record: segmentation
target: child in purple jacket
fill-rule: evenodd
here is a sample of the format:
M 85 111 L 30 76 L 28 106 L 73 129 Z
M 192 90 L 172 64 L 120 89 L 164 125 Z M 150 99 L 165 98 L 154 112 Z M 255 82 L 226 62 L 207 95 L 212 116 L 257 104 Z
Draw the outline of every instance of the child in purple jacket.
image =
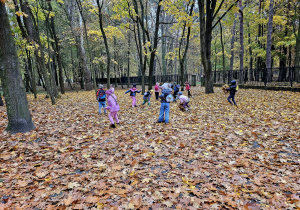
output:
M 130 95 L 132 99 L 132 107 L 135 107 L 136 105 L 136 93 L 140 93 L 141 91 L 136 88 L 136 84 L 133 84 L 133 87 L 129 90 L 124 93 L 126 94 L 130 92 Z
M 116 95 L 114 94 L 112 90 L 110 90 L 110 89 L 106 91 L 107 101 L 108 106 L 105 108 L 108 110 L 110 110 L 110 112 L 108 116 L 111 122 L 110 128 L 114 128 L 117 126 L 115 126 L 113 118 L 114 118 L 117 124 L 119 124 L 119 120 L 118 119 L 117 114 L 120 109 L 119 105 L 118 104 Z

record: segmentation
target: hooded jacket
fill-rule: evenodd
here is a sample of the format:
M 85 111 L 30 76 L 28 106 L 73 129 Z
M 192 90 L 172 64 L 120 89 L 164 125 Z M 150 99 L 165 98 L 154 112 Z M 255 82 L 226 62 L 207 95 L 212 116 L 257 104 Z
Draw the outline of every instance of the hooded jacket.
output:
M 142 91 L 138 91 L 136 87 L 132 87 L 131 89 L 125 92 L 126 95 L 129 91 L 130 92 L 130 96 L 131 96 L 135 97 L 136 95 L 136 93 L 140 93 Z
M 107 99 L 107 103 L 109 105 L 105 108 L 108 109 L 112 112 L 115 112 L 120 110 L 120 108 L 117 102 L 117 98 L 115 94 L 111 91 L 113 90 L 108 90 L 106 91 Z
M 164 89 L 163 88 L 162 93 L 159 97 L 161 98 L 161 103 L 170 103 L 166 101 L 166 97 L 171 94 L 172 94 L 172 89 L 170 88 L 166 88 L 168 89 Z

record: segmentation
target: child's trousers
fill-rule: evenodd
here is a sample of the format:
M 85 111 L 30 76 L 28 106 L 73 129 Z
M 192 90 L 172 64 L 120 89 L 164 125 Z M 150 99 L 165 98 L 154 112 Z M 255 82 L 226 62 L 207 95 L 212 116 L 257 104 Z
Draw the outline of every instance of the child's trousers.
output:
M 136 97 L 135 96 L 131 96 L 132 100 L 132 106 L 135 106 L 136 104 Z
M 229 103 L 233 105 L 231 101 L 230 100 L 231 98 L 233 102 L 235 106 L 236 105 L 237 105 L 234 99 L 235 95 L 228 95 L 230 96 L 226 99 L 230 102 Z
M 115 124 L 114 123 L 113 117 L 116 121 L 116 123 L 120 123 L 119 122 L 117 115 L 118 112 L 116 111 L 114 112 L 110 112 L 108 116 L 111 122 L 111 124 Z
M 101 110 L 103 106 L 104 110 L 104 113 L 106 113 L 106 108 L 105 110 L 106 104 L 105 100 L 104 102 L 100 101 L 98 102 L 99 104 L 99 114 L 101 114 Z

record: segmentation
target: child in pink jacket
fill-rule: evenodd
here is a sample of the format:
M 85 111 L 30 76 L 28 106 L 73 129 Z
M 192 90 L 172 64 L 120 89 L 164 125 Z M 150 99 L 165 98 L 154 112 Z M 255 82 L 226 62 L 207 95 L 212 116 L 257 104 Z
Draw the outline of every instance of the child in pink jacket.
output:
M 182 107 L 187 111 L 189 111 L 188 106 L 189 108 L 188 102 L 189 104 L 190 100 L 186 95 L 185 97 L 181 91 L 179 93 L 178 91 L 179 101 L 180 99 L 180 104 L 184 106 Z
M 110 110 L 110 112 L 108 116 L 111 122 L 110 128 L 114 128 L 117 126 L 115 126 L 113 118 L 114 118 L 117 124 L 119 124 L 119 120 L 118 119 L 117 114 L 120 109 L 120 108 L 118 104 L 116 95 L 115 95 L 111 89 L 110 89 L 106 91 L 107 101 L 108 106 L 105 108 L 108 110 Z

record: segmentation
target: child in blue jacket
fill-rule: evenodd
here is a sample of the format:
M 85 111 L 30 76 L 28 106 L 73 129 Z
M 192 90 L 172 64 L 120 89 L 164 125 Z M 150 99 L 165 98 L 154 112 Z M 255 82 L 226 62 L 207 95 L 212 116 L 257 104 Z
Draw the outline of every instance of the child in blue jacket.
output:
M 227 99 L 230 104 L 233 105 L 233 104 L 237 106 L 237 105 L 234 99 L 236 91 L 237 91 L 236 88 L 236 80 L 232 80 L 231 82 L 231 86 L 230 84 L 229 88 L 226 89 L 230 94 L 228 98 Z M 233 102 L 233 103 L 230 101 L 231 98 Z
M 101 110 L 103 106 L 104 109 L 104 113 L 106 113 L 106 108 L 105 110 L 106 104 L 106 94 L 103 88 L 103 84 L 102 86 L 100 83 L 99 88 L 97 92 L 97 98 L 99 105 L 99 114 L 101 114 Z

